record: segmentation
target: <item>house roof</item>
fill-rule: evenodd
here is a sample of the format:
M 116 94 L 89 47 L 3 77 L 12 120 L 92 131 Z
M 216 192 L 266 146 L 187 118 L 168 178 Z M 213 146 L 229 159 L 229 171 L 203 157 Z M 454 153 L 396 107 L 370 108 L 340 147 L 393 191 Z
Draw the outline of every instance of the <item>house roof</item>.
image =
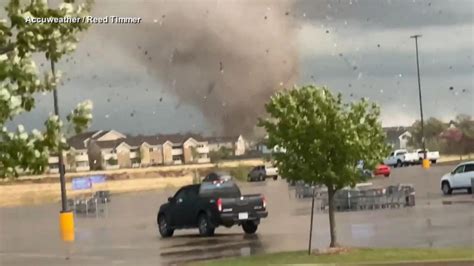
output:
M 75 149 L 85 149 L 87 148 L 85 144 L 84 145 L 84 141 L 90 138 L 95 134 L 99 132 L 100 131 L 92 131 L 88 132 L 85 132 L 80 134 L 74 135 L 76 136 L 71 137 L 67 140 L 68 144 Z
M 241 135 L 236 135 L 238 136 L 228 136 L 212 137 L 208 137 L 204 139 L 210 143 L 215 143 L 232 142 L 236 142 L 240 136 Z
M 386 127 L 388 128 L 383 128 L 387 136 L 387 140 L 392 142 L 394 141 L 398 141 L 398 139 L 400 136 L 401 135 L 407 131 L 411 130 L 410 129 L 409 127 Z
M 107 149 L 114 148 L 121 144 L 121 143 L 125 141 L 125 139 L 117 139 L 119 140 L 102 141 L 95 141 L 96 145 L 97 145 L 102 149 Z
M 127 136 L 127 138 L 125 140 L 126 143 L 131 146 L 139 146 L 146 142 L 147 143 L 151 145 L 159 145 L 163 143 L 163 141 L 157 136 L 147 136 L 139 135 L 137 136 Z
M 167 141 L 169 141 L 176 144 L 179 143 L 183 143 L 190 138 L 192 138 L 199 142 L 201 141 L 205 141 L 205 138 L 197 134 L 164 134 L 162 135 L 157 135 L 158 139 L 160 140 L 160 144 L 162 144 L 166 142 Z

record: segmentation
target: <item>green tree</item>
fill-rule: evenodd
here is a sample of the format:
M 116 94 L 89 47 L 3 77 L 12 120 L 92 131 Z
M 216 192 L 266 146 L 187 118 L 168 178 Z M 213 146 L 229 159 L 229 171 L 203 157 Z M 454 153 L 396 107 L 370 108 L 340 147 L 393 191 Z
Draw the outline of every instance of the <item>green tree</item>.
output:
M 76 171 L 76 154 L 77 154 L 75 150 L 70 148 L 66 155 L 66 162 L 71 170 L 74 171 Z
M 111 157 L 107 160 L 107 164 L 113 166 L 117 165 L 118 164 L 118 160 L 112 157 Z
M 437 149 L 437 141 L 440 135 L 447 127 L 447 125 L 441 121 L 432 117 L 425 121 L 424 122 L 424 128 L 425 142 L 428 149 Z M 410 130 L 411 136 L 408 140 L 408 145 L 412 147 L 421 148 L 422 146 L 422 138 L 421 121 L 415 121 L 412 126 L 412 129 Z
M 343 104 L 341 94 L 333 95 L 326 87 L 317 87 L 310 85 L 276 93 L 265 107 L 269 117 L 265 119 L 260 119 L 259 125 L 265 128 L 268 134 L 268 148 L 277 146 L 284 149 L 284 151 L 273 154 L 275 160 L 281 174 L 292 180 L 303 180 L 308 183 L 325 185 L 328 190 L 329 220 L 330 224 L 331 247 L 337 246 L 334 198 L 335 192 L 346 186 L 353 186 L 367 178 L 356 168 L 358 160 L 363 160 L 367 168 L 374 167 L 387 153 L 389 149 L 385 143 L 385 136 L 379 118 L 380 112 L 377 105 L 368 103 L 365 99 L 348 104 Z
M 199 154 L 197 150 L 197 147 L 191 146 L 190 148 L 192 159 L 193 162 L 197 162 L 199 157 Z
M 211 151 L 209 154 L 209 155 L 211 162 L 216 163 L 220 162 L 221 160 L 228 159 L 231 155 L 232 157 L 232 150 L 228 148 L 224 147 L 220 147 L 220 149 L 216 151 Z
M 75 50 L 79 32 L 85 30 L 88 25 L 81 23 L 27 23 L 28 18 L 45 18 L 84 17 L 90 10 L 91 2 L 76 4 L 71 0 L 65 2 L 56 7 L 52 7 L 44 0 L 34 0 L 28 1 L 10 0 L 5 7 L 6 13 L 6 19 L 0 19 L 0 124 L 2 128 L 0 132 L 0 178 L 10 176 L 18 176 L 18 170 L 40 173 L 44 171 L 47 165 L 49 153 L 58 153 L 59 148 L 66 148 L 66 141 L 64 135 L 60 133 L 63 124 L 58 116 L 52 115 L 45 121 L 45 129 L 41 132 L 35 129 L 29 134 L 21 124 L 14 132 L 4 126 L 20 114 L 33 111 L 35 106 L 35 94 L 43 92 L 51 92 L 55 90 L 60 81 L 61 73 L 52 71 L 45 74 L 42 80 L 32 56 L 33 54 L 42 55 L 50 62 L 52 67 L 65 55 Z M 86 101 L 78 105 L 67 117 L 67 121 L 72 124 L 77 134 L 83 131 L 89 126 L 92 117 L 92 102 Z

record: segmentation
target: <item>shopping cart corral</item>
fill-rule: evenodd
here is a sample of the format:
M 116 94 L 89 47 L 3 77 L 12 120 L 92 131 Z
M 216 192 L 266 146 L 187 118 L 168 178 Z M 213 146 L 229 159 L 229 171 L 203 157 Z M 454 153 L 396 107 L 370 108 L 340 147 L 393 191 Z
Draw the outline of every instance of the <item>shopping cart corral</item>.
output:
M 94 191 L 93 184 L 102 184 L 106 182 L 105 177 L 103 176 L 91 176 L 89 177 L 73 178 L 72 183 L 72 189 L 76 191 L 83 191 L 80 194 L 68 200 L 68 206 L 74 213 L 83 215 L 87 216 L 94 213 L 97 218 L 101 214 L 107 215 L 108 211 L 108 204 L 110 201 L 110 192 L 107 190 L 98 190 Z
M 334 196 L 334 206 L 337 211 L 347 211 L 368 210 L 387 209 L 391 208 L 410 207 L 415 206 L 415 190 L 412 184 L 400 184 L 395 186 L 381 187 L 371 187 L 349 188 L 345 188 L 336 192 Z M 327 189 L 315 193 L 317 199 L 320 203 L 319 206 L 320 210 L 328 210 L 328 200 Z
M 77 214 L 82 214 L 87 216 L 90 214 L 95 214 L 97 217 L 101 214 L 107 215 L 108 211 L 108 204 L 110 201 L 110 191 L 96 191 L 92 196 L 88 195 L 84 195 L 77 197 L 68 200 L 69 209 L 73 210 Z

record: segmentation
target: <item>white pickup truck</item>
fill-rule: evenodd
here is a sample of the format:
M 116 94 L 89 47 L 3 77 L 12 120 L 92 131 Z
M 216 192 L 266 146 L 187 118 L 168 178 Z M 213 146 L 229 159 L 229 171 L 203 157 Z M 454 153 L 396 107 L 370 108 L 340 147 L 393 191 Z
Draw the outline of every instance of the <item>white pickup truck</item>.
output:
M 437 162 L 437 161 L 440 157 L 439 152 L 437 151 L 430 151 L 426 150 L 427 152 L 427 159 L 433 163 L 433 164 Z M 421 162 L 424 158 L 423 149 L 417 149 L 416 152 L 417 153 L 419 158 L 419 162 Z
M 417 153 L 416 152 L 412 153 L 410 153 L 405 149 L 400 149 L 393 151 L 389 156 L 389 157 L 384 160 L 384 164 L 389 166 L 398 167 L 411 165 L 416 164 L 419 162 L 419 157 Z

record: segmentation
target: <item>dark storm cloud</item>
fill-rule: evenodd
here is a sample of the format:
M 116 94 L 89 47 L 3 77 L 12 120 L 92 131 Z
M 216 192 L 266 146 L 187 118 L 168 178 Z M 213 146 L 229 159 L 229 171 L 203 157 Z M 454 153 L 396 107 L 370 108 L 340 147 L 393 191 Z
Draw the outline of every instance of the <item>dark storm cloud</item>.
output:
M 416 58 L 414 54 L 397 51 L 384 51 L 375 53 L 367 52 L 361 52 L 354 55 L 321 55 L 313 58 L 309 57 L 303 59 L 303 64 L 309 64 L 311 69 L 319 76 L 328 77 L 335 77 L 339 76 L 343 73 L 347 75 L 357 77 L 361 72 L 365 79 L 367 75 L 379 77 L 394 77 L 400 74 L 405 75 L 416 75 Z M 422 75 L 425 77 L 430 77 L 442 75 L 464 75 L 468 76 L 473 73 L 472 60 L 470 57 L 472 50 L 468 49 L 461 49 L 455 53 L 448 55 L 440 55 L 436 53 L 423 53 L 420 60 Z M 325 62 L 321 65 L 317 62 Z
M 358 99 L 365 96 L 381 104 L 384 125 L 409 124 L 419 116 L 418 109 L 414 41 L 408 36 L 421 32 L 420 52 L 423 93 L 426 101 L 424 107 L 427 115 L 448 119 L 459 113 L 473 114 L 473 60 L 472 22 L 474 1 L 351 1 L 313 1 L 309 0 L 297 1 L 294 8 L 288 2 L 277 7 L 262 5 L 245 16 L 258 19 L 258 26 L 254 28 L 250 19 L 241 27 L 236 23 L 238 34 L 232 35 L 222 31 L 209 31 L 215 26 L 240 20 L 225 13 L 235 11 L 227 0 L 214 0 L 212 10 L 220 7 L 226 12 L 214 14 L 214 18 L 205 20 L 207 4 L 196 8 L 171 1 L 159 1 L 169 9 L 155 8 L 157 1 L 118 1 L 96 0 L 95 15 L 140 16 L 144 22 L 140 25 L 95 25 L 83 35 L 72 61 L 60 63 L 60 69 L 66 72 L 65 78 L 72 79 L 59 90 L 62 115 L 72 109 L 79 100 L 90 99 L 95 102 L 93 129 L 115 128 L 120 131 L 134 133 L 172 132 L 194 130 L 210 133 L 222 127 L 221 121 L 240 127 L 238 120 L 246 122 L 245 128 L 251 126 L 261 111 L 266 100 L 275 87 L 267 86 L 260 95 L 258 83 L 245 79 L 249 70 L 258 74 L 264 84 L 288 81 L 300 84 L 313 83 L 324 85 L 344 94 L 345 99 Z M 52 111 L 51 95 L 38 96 L 38 109 L 14 122 L 40 128 L 48 113 Z M 213 107 L 189 97 L 193 95 L 201 97 L 212 94 L 211 102 L 218 105 L 231 98 L 236 104 L 226 112 L 229 106 Z M 297 60 L 286 63 L 294 67 L 272 72 L 267 66 L 278 63 L 284 55 L 296 56 Z M 178 23 L 184 13 L 194 13 L 184 20 L 196 31 L 208 35 L 190 34 Z M 257 31 L 259 36 L 245 34 L 263 23 L 279 31 Z M 176 83 L 181 88 L 176 92 L 170 90 L 170 82 L 184 74 L 185 78 Z M 129 34 L 125 43 L 118 43 L 117 34 Z M 201 75 L 194 75 L 202 63 L 209 63 Z M 233 57 L 230 64 L 225 60 L 218 59 L 222 54 Z M 287 44 L 299 41 L 305 45 L 285 48 Z M 291 35 L 275 36 L 271 34 L 290 30 Z M 236 120 L 221 118 L 235 113 Z M 276 49 L 261 46 L 269 41 Z M 178 66 L 168 67 L 170 58 Z M 293 24 L 297 31 L 285 27 Z M 242 42 L 225 42 L 237 38 Z M 227 79 L 234 85 L 225 87 Z M 226 76 L 216 82 L 214 77 Z M 244 84 L 236 82 L 243 77 Z M 261 44 L 254 42 L 263 37 Z M 211 42 L 208 50 L 204 44 Z M 237 93 L 230 88 L 240 88 Z M 212 53 L 217 47 L 220 53 Z M 241 110 L 245 111 L 243 116 L 239 117 Z M 238 64 L 243 55 L 243 64 Z
M 366 27 L 371 27 L 380 29 L 403 28 L 411 28 L 433 26 L 446 26 L 472 23 L 474 14 L 474 1 L 468 0 L 418 0 L 414 1 L 408 0 L 340 0 L 336 1 L 330 0 L 323 1 L 303 0 L 298 0 L 296 7 L 299 18 L 303 12 L 306 19 L 328 24 L 346 22 L 350 25 L 354 23 L 362 24 Z

